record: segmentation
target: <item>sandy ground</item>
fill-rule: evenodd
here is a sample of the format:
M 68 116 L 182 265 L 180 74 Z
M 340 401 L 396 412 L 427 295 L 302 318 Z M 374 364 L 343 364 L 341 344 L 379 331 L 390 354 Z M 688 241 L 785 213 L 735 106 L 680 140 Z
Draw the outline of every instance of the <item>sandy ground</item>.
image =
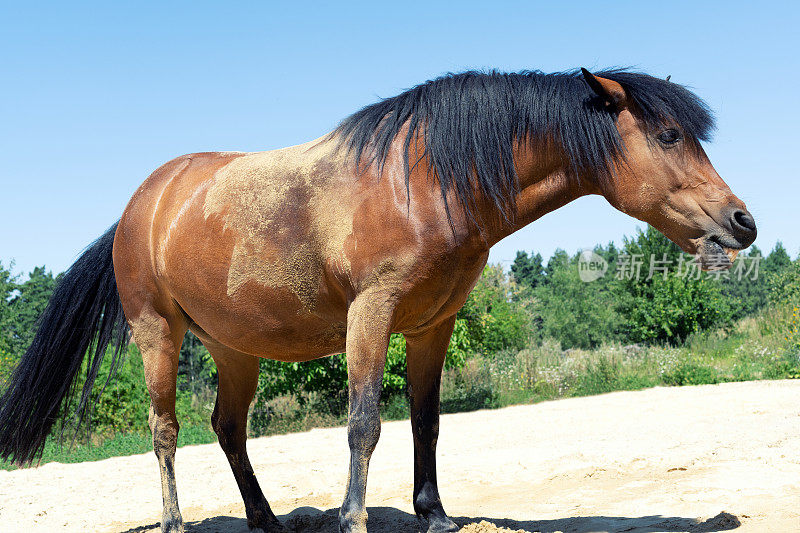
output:
M 719 531 L 738 527 L 738 531 L 800 532 L 800 386 L 800 381 L 756 382 L 624 392 L 442 417 L 439 447 L 439 476 L 443 503 L 465 532 Z M 0 473 L 0 531 L 156 532 L 161 510 L 159 481 L 155 456 L 148 454 L 73 465 L 50 463 L 39 468 Z M 344 427 L 250 440 L 250 457 L 273 510 L 298 532 L 336 531 L 336 509 L 342 500 L 348 454 Z M 177 480 L 181 507 L 189 532 L 247 532 L 243 505 L 226 461 L 217 444 L 179 448 L 177 455 Z M 371 463 L 367 501 L 370 532 L 420 532 L 410 504 L 412 488 L 412 447 L 409 421 L 384 423 L 381 439 Z

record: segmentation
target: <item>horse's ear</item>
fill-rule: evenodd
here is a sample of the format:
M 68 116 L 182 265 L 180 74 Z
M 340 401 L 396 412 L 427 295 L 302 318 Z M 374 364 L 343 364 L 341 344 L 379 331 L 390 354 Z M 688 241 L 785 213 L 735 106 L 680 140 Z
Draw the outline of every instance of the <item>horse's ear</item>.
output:
M 610 79 L 599 77 L 594 75 L 584 68 L 581 68 L 582 75 L 592 90 L 608 105 L 612 105 L 618 108 L 623 107 L 627 99 L 626 93 L 620 84 Z

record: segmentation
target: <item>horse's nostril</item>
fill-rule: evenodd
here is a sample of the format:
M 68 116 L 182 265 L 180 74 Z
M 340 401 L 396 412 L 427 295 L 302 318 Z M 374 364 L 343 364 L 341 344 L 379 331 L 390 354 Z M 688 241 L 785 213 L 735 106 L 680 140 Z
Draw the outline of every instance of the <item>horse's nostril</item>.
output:
M 745 211 L 739 210 L 733 214 L 733 219 L 736 225 L 747 230 L 752 231 L 756 231 L 756 225 L 751 215 Z

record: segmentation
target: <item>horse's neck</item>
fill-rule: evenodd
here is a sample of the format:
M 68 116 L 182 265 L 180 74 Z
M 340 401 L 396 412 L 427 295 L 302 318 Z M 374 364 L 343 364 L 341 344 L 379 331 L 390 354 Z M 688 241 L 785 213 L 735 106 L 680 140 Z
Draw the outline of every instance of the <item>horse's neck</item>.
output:
M 489 230 L 488 241 L 490 246 L 548 213 L 555 210 L 584 195 L 596 193 L 592 183 L 585 181 L 581 183 L 569 177 L 564 166 L 563 159 L 545 154 L 543 150 L 533 149 L 516 154 L 515 158 L 521 191 L 516 198 L 517 214 L 507 222 L 500 217 L 500 222 Z

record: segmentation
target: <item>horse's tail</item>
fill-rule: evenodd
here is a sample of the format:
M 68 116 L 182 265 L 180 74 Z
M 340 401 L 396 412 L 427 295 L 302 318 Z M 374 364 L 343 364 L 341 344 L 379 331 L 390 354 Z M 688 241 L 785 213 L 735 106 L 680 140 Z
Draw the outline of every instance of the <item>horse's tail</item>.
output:
M 35 337 L 6 384 L 7 388 L 0 399 L 0 458 L 23 465 L 41 457 L 46 439 L 56 421 L 62 418 L 61 435 L 73 415 L 75 430 L 79 427 L 87 410 L 92 389 L 108 346 L 113 345 L 109 381 L 121 361 L 121 355 L 127 341 L 127 327 L 117 289 L 112 260 L 112 248 L 117 225 L 115 223 L 105 234 L 93 243 L 65 273 L 57 285 L 45 310 L 39 320 Z M 87 361 L 82 390 L 78 396 L 78 376 L 85 356 Z M 72 416 L 70 407 L 77 394 L 78 399 Z

